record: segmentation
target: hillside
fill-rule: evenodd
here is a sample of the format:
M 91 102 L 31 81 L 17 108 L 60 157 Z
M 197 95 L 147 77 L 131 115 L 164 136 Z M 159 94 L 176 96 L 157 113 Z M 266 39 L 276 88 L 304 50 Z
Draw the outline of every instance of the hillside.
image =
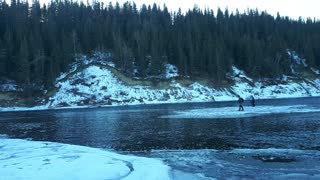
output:
M 61 74 L 56 80 L 55 87 L 43 91 L 41 95 L 28 100 L 34 102 L 29 104 L 23 103 L 27 100 L 18 96 L 23 90 L 16 84 L 12 81 L 2 85 L 1 92 L 1 110 L 22 110 L 25 108 L 7 108 L 9 107 L 30 106 L 26 109 L 68 108 L 107 106 L 168 103 L 195 102 L 203 102 L 224 101 L 237 100 L 237 95 L 247 99 L 253 96 L 257 99 L 299 97 L 320 96 L 320 79 L 318 71 L 308 66 L 298 55 L 292 56 L 291 70 L 297 76 L 285 76 L 275 79 L 255 79 L 247 76 L 245 72 L 232 65 L 232 73 L 226 74 L 230 82 L 222 87 L 215 85 L 204 79 L 199 81 L 185 77 L 181 77 L 177 68 L 169 64 L 165 65 L 166 69 L 165 73 L 158 77 L 152 77 L 141 79 L 128 77 L 121 73 L 107 57 L 107 54 L 99 52 L 91 57 L 83 56 L 70 66 L 70 70 L 66 73 Z M 12 102 L 8 101 L 11 97 Z M 7 104 L 3 103 L 6 99 Z
M 165 64 L 171 64 L 178 68 L 182 78 L 189 77 L 196 80 L 206 79 L 214 84 L 227 84 L 230 79 L 225 75 L 232 72 L 232 65 L 242 70 L 253 79 L 276 78 L 282 75 L 293 76 L 290 66 L 290 60 L 295 54 L 288 54 L 288 50 L 295 52 L 305 59 L 304 63 L 308 64 L 316 69 L 320 69 L 320 21 L 315 19 L 302 19 L 296 20 L 284 17 L 279 14 L 275 17 L 263 11 L 249 9 L 244 12 L 231 12 L 226 9 L 200 9 L 195 7 L 187 12 L 169 12 L 167 6 L 155 4 L 151 6 L 143 5 L 138 8 L 134 2 L 107 4 L 96 1 L 89 3 L 74 1 L 53 1 L 42 7 L 39 1 L 28 2 L 12 0 L 12 2 L 0 1 L 0 79 L 8 79 L 16 81 L 20 86 L 28 86 L 32 84 L 45 87 L 40 89 L 50 89 L 61 72 L 68 72 L 69 65 L 76 62 L 78 54 L 92 55 L 94 51 L 101 51 L 108 52 L 115 66 L 120 72 L 128 77 L 137 77 L 141 79 L 158 76 L 165 73 Z

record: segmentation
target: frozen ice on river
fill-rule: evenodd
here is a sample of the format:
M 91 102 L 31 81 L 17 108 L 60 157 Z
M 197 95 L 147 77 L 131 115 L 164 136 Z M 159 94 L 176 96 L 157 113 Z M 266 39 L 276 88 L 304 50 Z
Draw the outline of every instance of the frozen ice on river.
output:
M 292 106 L 268 106 L 244 107 L 245 111 L 238 111 L 238 107 L 231 107 L 213 108 L 195 109 L 184 111 L 175 111 L 174 114 L 163 116 L 161 117 L 166 118 L 174 118 L 187 119 L 200 118 L 205 119 L 226 118 L 235 118 L 252 117 L 265 115 L 272 114 L 295 113 L 320 112 L 320 109 L 315 107 L 304 105 L 294 105 Z
M 170 179 L 170 167 L 169 167 L 159 160 L 141 157 L 122 155 L 113 152 L 92 148 L 80 146 L 48 142 L 39 142 L 14 139 L 1 139 L 0 144 L 0 173 L 1 179 L 44 179 L 48 180 L 53 179 L 89 179 L 93 180 L 98 179 L 153 179 L 157 179 L 161 180 Z
M 163 151 L 155 150 L 149 153 L 147 157 L 159 158 L 168 163 L 172 168 L 195 174 L 201 174 L 207 177 L 213 177 L 219 179 L 320 179 L 320 152 L 312 150 L 280 149 L 271 148 L 269 149 L 246 149 L 222 150 L 212 150 L 208 149 L 194 150 L 179 150 Z
M 122 155 L 112 152 L 99 149 L 80 146 L 48 142 L 41 142 L 13 139 L 6 139 L 6 136 L 0 136 L 0 173 L 2 179 L 112 179 L 156 179 L 163 180 L 167 179 L 182 180 L 188 180 L 223 179 L 227 178 L 236 179 L 292 179 L 320 179 L 320 152 L 313 150 L 277 149 L 273 148 L 267 149 L 249 149 L 215 150 L 206 149 L 194 150 L 154 150 L 150 152 L 142 152 L 137 154 L 146 156 L 150 158 Z M 167 166 L 162 162 L 166 162 Z

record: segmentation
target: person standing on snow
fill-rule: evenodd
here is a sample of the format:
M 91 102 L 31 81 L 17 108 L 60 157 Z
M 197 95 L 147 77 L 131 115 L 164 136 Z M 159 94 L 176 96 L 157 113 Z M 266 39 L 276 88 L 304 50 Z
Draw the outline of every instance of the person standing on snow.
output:
M 251 103 L 252 107 L 255 107 L 255 100 L 254 96 L 251 96 Z
M 239 111 L 244 111 L 243 102 L 244 104 L 244 99 L 239 96 L 238 95 L 239 100 L 238 98 L 239 108 L 238 112 Z

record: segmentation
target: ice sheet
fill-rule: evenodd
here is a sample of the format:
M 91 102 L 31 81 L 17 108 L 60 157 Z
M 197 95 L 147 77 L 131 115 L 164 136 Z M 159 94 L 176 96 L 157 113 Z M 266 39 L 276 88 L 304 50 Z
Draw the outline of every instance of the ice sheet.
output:
M 170 168 L 162 162 L 158 160 L 147 158 L 122 155 L 113 152 L 81 146 L 63 144 L 48 142 L 39 142 L 14 139 L 0 139 L 0 179 L 44 179 L 48 180 L 53 179 L 89 179 L 93 180 L 98 179 L 128 179 L 132 180 L 145 179 L 157 179 L 161 180 L 170 178 L 169 174 Z
M 169 115 L 165 116 L 161 116 L 164 118 L 179 118 L 183 119 L 198 118 L 208 118 L 212 119 L 219 118 L 233 118 L 252 117 L 266 115 L 270 114 L 293 113 L 319 112 L 320 112 L 319 108 L 303 105 L 295 105 L 293 106 L 268 106 L 244 107 L 245 111 L 238 111 L 238 107 L 231 107 L 215 108 L 195 109 L 187 111 L 175 111 L 174 114 Z
M 221 179 L 320 179 L 320 164 L 319 166 L 320 155 L 319 151 L 288 149 L 279 149 L 271 148 L 269 149 L 245 149 L 223 150 L 224 151 L 207 149 L 193 150 L 180 150 L 162 151 L 154 150 L 147 156 L 154 158 L 159 158 L 166 162 L 172 167 L 179 170 L 193 174 L 201 174 L 206 177 Z

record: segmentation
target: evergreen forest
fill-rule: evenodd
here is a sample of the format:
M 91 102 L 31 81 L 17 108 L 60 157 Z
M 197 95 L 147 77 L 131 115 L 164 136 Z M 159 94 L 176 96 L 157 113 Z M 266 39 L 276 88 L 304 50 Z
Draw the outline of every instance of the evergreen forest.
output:
M 279 15 L 273 16 L 264 11 L 254 10 L 248 10 L 244 12 L 230 12 L 226 9 L 219 9 L 215 10 L 194 8 L 186 12 L 170 12 L 165 5 L 157 5 L 137 7 L 134 3 L 116 4 L 90 3 L 55 0 L 44 6 L 35 0 L 31 4 L 25 1 L 13 0 L 9 3 L 4 0 L 0 0 L 0 77 L 12 79 L 22 84 L 36 83 L 50 87 L 59 74 L 68 70 L 70 64 L 75 61 L 75 57 L 79 54 L 91 55 L 95 50 L 112 53 L 112 59 L 118 69 L 128 76 L 146 77 L 160 75 L 164 70 L 164 64 L 169 63 L 178 67 L 180 75 L 187 77 L 197 77 L 209 79 L 218 83 L 226 79 L 226 74 L 231 71 L 232 65 L 244 70 L 253 77 L 258 78 L 264 77 L 273 78 L 283 74 L 291 74 L 290 65 L 291 61 L 287 51 L 294 51 L 307 60 L 308 65 L 316 68 L 320 68 L 320 21 L 315 19 L 301 19 L 296 20 Z

